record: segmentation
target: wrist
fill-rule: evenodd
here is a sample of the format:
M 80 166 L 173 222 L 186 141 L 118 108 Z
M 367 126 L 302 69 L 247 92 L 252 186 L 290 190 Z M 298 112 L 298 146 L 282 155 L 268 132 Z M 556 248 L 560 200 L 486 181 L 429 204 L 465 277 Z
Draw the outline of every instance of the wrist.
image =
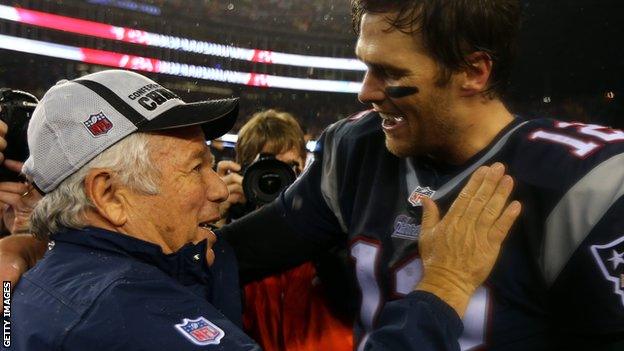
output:
M 454 309 L 461 318 L 464 314 L 470 299 L 477 287 L 472 285 L 461 279 L 459 274 L 443 268 L 428 267 L 423 278 L 416 287 L 415 290 L 425 291 L 435 295 Z

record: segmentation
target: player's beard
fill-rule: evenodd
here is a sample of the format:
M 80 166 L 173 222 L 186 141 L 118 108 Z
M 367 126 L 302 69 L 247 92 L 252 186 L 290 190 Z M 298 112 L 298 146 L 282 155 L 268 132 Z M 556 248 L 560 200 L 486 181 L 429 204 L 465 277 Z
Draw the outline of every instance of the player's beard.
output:
M 425 155 L 433 155 L 440 156 L 439 154 L 443 153 L 456 131 L 456 127 L 453 123 L 450 107 L 451 100 L 448 95 L 448 91 L 444 89 L 435 89 L 435 92 L 429 96 L 426 103 L 419 106 L 411 105 L 409 107 L 410 112 L 405 114 L 408 121 L 407 127 L 409 136 L 400 140 L 394 139 L 387 136 L 385 140 L 386 148 L 393 154 L 398 157 L 413 157 Z

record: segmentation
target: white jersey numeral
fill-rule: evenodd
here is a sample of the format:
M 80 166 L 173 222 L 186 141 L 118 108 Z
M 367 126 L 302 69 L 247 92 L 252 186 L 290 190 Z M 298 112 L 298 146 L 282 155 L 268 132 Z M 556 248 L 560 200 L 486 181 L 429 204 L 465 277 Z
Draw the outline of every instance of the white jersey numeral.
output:
M 579 133 L 598 138 L 605 142 L 613 142 L 624 141 L 624 131 L 612 129 L 603 126 L 592 124 L 585 124 L 576 122 L 572 123 L 566 122 L 557 122 L 555 127 L 561 128 L 576 127 Z
M 593 153 L 605 145 L 603 144 L 624 141 L 624 131 L 612 129 L 603 126 L 592 124 L 586 124 L 575 122 L 556 122 L 554 126 L 561 129 L 568 128 L 576 128 L 578 133 L 593 138 L 593 141 L 585 140 L 580 138 L 554 132 L 550 132 L 543 130 L 538 130 L 532 133 L 528 138 L 532 140 L 544 140 L 568 146 L 572 153 L 577 157 L 584 158 Z
M 379 310 L 381 303 L 381 294 L 377 278 L 377 261 L 380 250 L 378 245 L 365 241 L 360 240 L 351 246 L 351 255 L 355 261 L 355 267 L 357 280 L 362 292 L 362 301 L 360 311 L 360 316 L 361 322 L 367 332 L 372 330 L 374 320 Z
M 362 296 L 362 302 L 360 310 L 360 317 L 366 333 L 359 346 L 358 350 L 363 346 L 374 325 L 375 319 L 383 305 L 382 297 L 379 284 L 377 280 L 378 274 L 378 261 L 381 250 L 379 244 L 359 239 L 351 247 L 351 255 L 355 260 L 356 275 Z M 489 301 L 489 292 L 487 288 L 482 286 L 475 292 L 470 301 L 463 319 L 464 331 L 459 341 L 462 350 L 467 350 L 482 345 L 485 341 L 485 333 L 487 321 Z M 422 259 L 415 257 L 397 267 L 393 272 L 394 289 L 393 293 L 398 296 L 404 296 L 410 293 L 421 279 L 423 274 Z
M 539 130 L 532 133 L 529 137 L 530 140 L 536 140 L 541 139 L 568 146 L 573 154 L 578 157 L 582 158 L 587 156 L 595 151 L 603 145 L 593 142 L 583 141 L 583 140 L 557 133 L 548 132 L 543 130 Z

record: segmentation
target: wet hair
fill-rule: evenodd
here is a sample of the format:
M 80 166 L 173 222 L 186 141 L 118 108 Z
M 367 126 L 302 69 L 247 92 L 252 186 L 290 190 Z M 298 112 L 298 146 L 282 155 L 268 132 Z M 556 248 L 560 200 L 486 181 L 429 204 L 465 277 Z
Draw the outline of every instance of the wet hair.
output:
M 467 55 L 479 51 L 487 53 L 492 58 L 493 66 L 486 93 L 491 97 L 504 95 L 508 82 L 517 48 L 517 35 L 519 30 L 521 8 L 518 0 L 351 0 L 354 31 L 359 33 L 362 16 L 366 13 L 382 14 L 390 12 L 394 15 L 388 17 L 389 30 L 398 30 L 407 34 L 420 35 L 428 54 L 438 63 L 439 70 L 438 85 L 444 85 L 449 82 L 452 73 L 470 67 Z

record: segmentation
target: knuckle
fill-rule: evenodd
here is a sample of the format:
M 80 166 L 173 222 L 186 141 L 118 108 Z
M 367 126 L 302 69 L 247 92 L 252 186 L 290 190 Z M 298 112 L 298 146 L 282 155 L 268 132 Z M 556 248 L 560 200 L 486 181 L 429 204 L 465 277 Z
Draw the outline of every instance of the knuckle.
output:
M 470 198 L 471 196 L 471 195 L 467 189 L 465 189 L 461 191 L 457 198 L 457 200 L 466 200 Z

